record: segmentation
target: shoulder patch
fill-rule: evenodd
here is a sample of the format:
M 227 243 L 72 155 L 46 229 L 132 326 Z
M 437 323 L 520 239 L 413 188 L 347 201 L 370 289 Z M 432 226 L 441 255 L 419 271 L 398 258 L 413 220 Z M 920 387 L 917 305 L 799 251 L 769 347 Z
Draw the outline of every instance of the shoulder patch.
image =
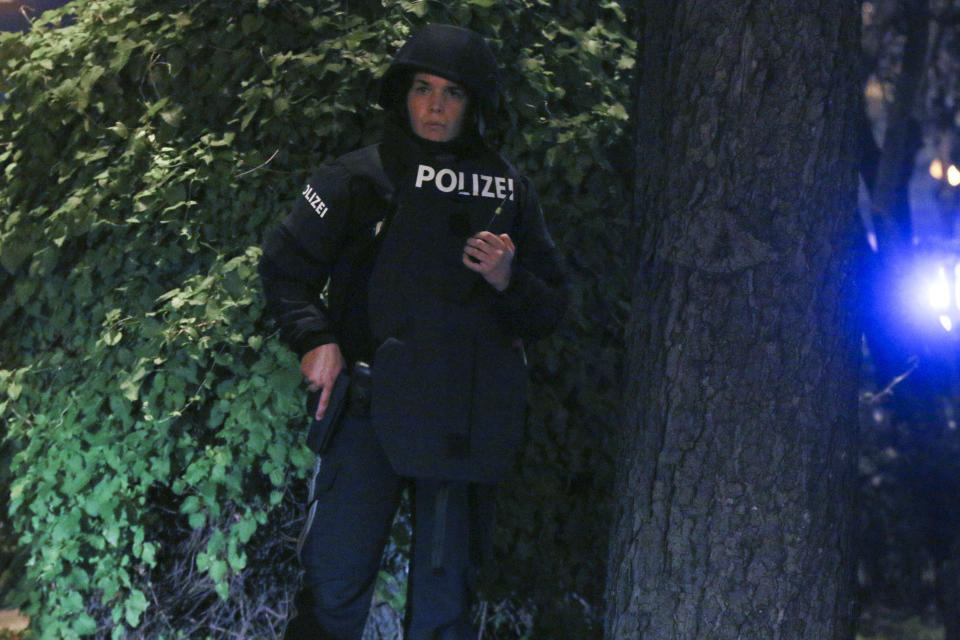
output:
M 306 185 L 302 194 L 308 205 L 318 215 L 322 218 L 327 214 L 328 207 L 320 195 L 309 182 Z

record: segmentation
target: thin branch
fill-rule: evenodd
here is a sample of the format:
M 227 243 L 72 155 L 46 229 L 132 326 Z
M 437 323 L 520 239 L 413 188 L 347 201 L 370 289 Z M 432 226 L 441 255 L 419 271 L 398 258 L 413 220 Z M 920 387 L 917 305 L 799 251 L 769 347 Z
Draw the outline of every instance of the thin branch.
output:
M 264 167 L 268 164 L 275 158 L 279 151 L 279 147 L 267 160 L 258 166 L 240 173 L 235 176 L 240 177 L 245 175 L 256 171 Z
M 908 370 L 892 379 L 888 385 L 884 389 L 877 393 L 873 394 L 870 393 L 864 394 L 865 402 L 868 406 L 875 406 L 893 395 L 894 388 L 901 383 L 912 373 L 919 367 L 919 360 L 915 357 L 910 359 L 911 365 Z

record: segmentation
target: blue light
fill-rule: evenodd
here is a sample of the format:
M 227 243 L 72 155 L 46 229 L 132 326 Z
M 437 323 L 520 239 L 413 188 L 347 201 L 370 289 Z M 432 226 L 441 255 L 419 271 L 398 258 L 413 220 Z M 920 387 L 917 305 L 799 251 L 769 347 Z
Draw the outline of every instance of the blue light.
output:
M 936 279 L 928 284 L 927 289 L 928 302 L 933 309 L 937 311 L 945 311 L 950 307 L 951 299 L 951 288 L 946 274 L 946 270 L 942 265 L 938 269 Z
M 913 266 L 903 272 L 901 283 L 901 299 L 906 305 L 906 310 L 913 319 L 914 329 L 933 337 L 929 330 L 933 329 L 933 334 L 956 336 L 960 337 L 960 249 L 952 247 L 918 247 L 912 260 Z M 923 327 L 927 327 L 928 331 L 922 331 Z

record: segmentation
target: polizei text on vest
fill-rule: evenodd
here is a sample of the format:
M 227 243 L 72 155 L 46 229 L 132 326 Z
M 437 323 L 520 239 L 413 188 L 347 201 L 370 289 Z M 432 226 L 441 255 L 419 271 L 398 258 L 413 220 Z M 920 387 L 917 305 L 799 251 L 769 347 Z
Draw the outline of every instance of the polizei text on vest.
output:
M 422 188 L 425 183 L 432 183 L 440 192 L 449 193 L 456 191 L 460 195 L 465 195 L 503 200 L 514 200 L 514 178 L 499 176 L 491 176 L 454 170 L 449 168 L 443 168 L 438 171 L 429 165 L 420 164 L 418 167 L 415 188 Z

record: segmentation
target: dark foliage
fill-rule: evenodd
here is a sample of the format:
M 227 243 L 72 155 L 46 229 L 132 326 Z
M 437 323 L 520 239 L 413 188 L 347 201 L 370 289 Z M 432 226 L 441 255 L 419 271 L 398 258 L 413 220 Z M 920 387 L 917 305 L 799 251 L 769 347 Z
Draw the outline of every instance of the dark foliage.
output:
M 627 178 L 631 157 L 624 133 L 634 49 L 617 2 L 423 2 L 351 3 L 286 0 L 87 0 L 64 8 L 76 21 L 60 27 L 55 13 L 29 33 L 0 36 L 0 217 L 0 416 L 10 457 L 9 525 L 20 551 L 8 598 L 29 614 L 37 637 L 194 637 L 201 627 L 212 637 L 269 637 L 277 628 L 294 574 L 289 543 L 299 515 L 295 494 L 313 461 L 302 445 L 298 365 L 263 322 L 255 266 L 263 233 L 285 213 L 310 169 L 377 136 L 376 79 L 410 30 L 427 21 L 454 22 L 487 35 L 504 65 L 508 95 L 495 136 L 507 155 L 533 177 L 573 279 L 573 306 L 560 333 L 533 352 L 535 386 L 524 455 L 502 493 L 497 548 L 503 570 L 491 572 L 482 618 L 489 637 L 557 637 L 552 621 L 585 638 L 602 588 L 610 433 L 614 424 L 624 311 Z M 380 594 L 392 609 L 402 608 L 402 560 L 402 520 Z

